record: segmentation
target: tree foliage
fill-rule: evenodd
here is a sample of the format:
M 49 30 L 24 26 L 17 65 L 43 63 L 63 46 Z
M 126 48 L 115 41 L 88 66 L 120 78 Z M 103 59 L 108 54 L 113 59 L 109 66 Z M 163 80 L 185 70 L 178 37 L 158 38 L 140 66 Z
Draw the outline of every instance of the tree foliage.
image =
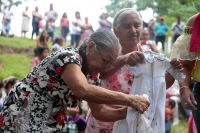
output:
M 170 20 L 175 21 L 176 17 L 179 16 L 181 17 L 184 22 L 186 22 L 189 17 L 199 12 L 200 12 L 200 0 L 110 0 L 111 2 L 111 4 L 106 6 L 106 8 L 112 17 L 113 17 L 116 12 L 123 8 L 129 8 L 134 6 L 135 4 L 136 6 L 138 11 L 140 11 L 150 8 L 153 10 L 155 16 L 160 17 L 158 16 L 163 16 L 167 18 L 170 18 Z M 171 23 L 173 22 L 168 22 Z

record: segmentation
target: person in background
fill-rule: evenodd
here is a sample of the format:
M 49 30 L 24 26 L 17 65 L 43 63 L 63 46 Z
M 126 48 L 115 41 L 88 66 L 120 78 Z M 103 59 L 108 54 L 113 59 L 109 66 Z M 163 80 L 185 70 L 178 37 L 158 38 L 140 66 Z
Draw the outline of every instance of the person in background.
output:
M 79 43 L 81 34 L 81 29 L 80 25 L 82 25 L 82 21 L 80 16 L 80 12 L 76 11 L 75 14 L 75 18 L 76 19 L 72 20 L 72 24 L 70 32 L 71 34 L 71 41 L 70 45 L 72 48 L 75 42 L 76 44 L 75 48 L 76 47 L 77 47 Z
M 111 22 L 110 22 L 106 19 L 110 16 L 109 15 L 108 13 L 102 13 L 100 17 L 98 23 L 99 21 L 99 26 L 98 30 L 106 30 L 111 31 L 112 26 Z
M 39 47 L 37 48 L 38 56 L 33 58 L 31 61 L 31 63 L 30 70 L 31 70 L 36 66 L 44 59 L 49 55 L 49 48 L 46 46 L 42 46 L 44 47 Z
M 50 9 L 49 10 L 45 12 L 44 17 L 44 18 L 46 21 L 46 28 L 47 30 L 48 22 L 51 20 L 53 20 L 54 24 L 55 22 L 56 21 L 58 17 L 58 13 L 53 9 L 53 4 L 50 4 Z
M 1 35 L 4 36 L 9 37 L 13 37 L 14 35 L 12 32 L 11 27 L 8 20 L 7 19 L 3 19 L 2 28 L 2 30 Z
M 85 39 L 89 37 L 94 31 L 93 30 L 92 24 L 88 22 L 88 17 L 85 17 L 85 24 L 79 26 L 82 28 L 82 32 L 79 44 L 79 48 L 80 46 L 84 40 Z
M 165 133 L 170 133 L 171 129 L 171 125 L 169 121 L 170 120 L 170 116 L 173 114 L 175 105 L 176 104 L 174 100 L 168 98 L 166 99 L 165 112 Z
M 140 43 L 142 47 L 143 48 L 147 50 L 149 49 L 155 52 L 159 52 L 156 44 L 155 41 L 151 40 L 149 40 L 149 32 L 147 28 L 144 28 L 141 34 L 141 39 Z
M 11 76 L 3 80 L 3 88 L 0 88 L 1 94 L 0 101 L 0 105 L 3 105 L 3 103 L 6 97 L 9 93 L 11 89 L 15 84 L 19 82 L 18 78 L 13 76 Z
M 182 21 L 181 23 L 181 18 L 179 17 L 177 17 L 177 22 L 173 23 L 172 28 L 171 28 L 173 32 L 173 42 L 175 42 L 178 37 L 183 33 L 185 25 Z
M 31 39 L 33 39 L 34 34 L 36 34 L 36 38 L 39 34 L 39 21 L 42 20 L 42 15 L 39 13 L 38 12 L 39 8 L 38 10 L 38 7 L 35 7 L 35 11 L 32 12 L 32 18 L 33 16 L 32 21 L 32 34 Z
M 149 37 L 149 41 L 150 40 L 156 41 L 156 37 L 155 28 L 154 27 L 155 23 L 153 19 L 151 19 L 148 24 Z
M 164 25 L 164 17 L 160 17 L 159 19 L 160 23 L 155 25 L 156 37 L 156 44 L 158 44 L 158 42 L 161 42 L 162 46 L 163 53 L 165 50 L 165 39 L 168 32 L 168 27 L 165 23 Z
M 67 34 L 69 33 L 69 21 L 67 17 L 67 13 L 65 12 L 62 17 L 60 21 L 60 24 L 61 34 L 65 41 L 66 41 Z
M 3 19 L 6 19 L 8 22 L 9 27 L 11 23 L 11 21 L 14 17 L 14 15 L 12 11 L 11 10 L 12 4 L 9 4 L 7 8 L 7 10 L 6 8 L 3 12 Z
M 30 31 L 29 30 L 29 22 L 30 18 L 27 12 L 28 10 L 28 6 L 26 6 L 26 8 L 24 12 L 22 12 L 22 19 L 21 32 L 21 37 L 22 37 L 24 33 L 24 38 L 26 38 L 26 32 Z
M 47 30 L 48 34 L 51 39 L 52 43 L 53 42 L 54 36 L 55 24 L 53 20 L 54 19 L 50 19 L 47 23 Z
M 49 36 L 47 31 L 46 30 L 42 31 L 42 32 L 39 37 L 38 35 L 36 38 L 36 46 L 34 50 L 35 56 L 38 56 L 37 48 L 39 47 L 43 47 L 44 46 L 48 47 L 49 40 Z
M 64 42 L 63 38 L 57 37 L 56 39 L 55 37 L 55 41 L 54 39 L 52 46 L 53 44 L 52 52 L 55 52 L 61 49 L 62 49 L 63 44 Z

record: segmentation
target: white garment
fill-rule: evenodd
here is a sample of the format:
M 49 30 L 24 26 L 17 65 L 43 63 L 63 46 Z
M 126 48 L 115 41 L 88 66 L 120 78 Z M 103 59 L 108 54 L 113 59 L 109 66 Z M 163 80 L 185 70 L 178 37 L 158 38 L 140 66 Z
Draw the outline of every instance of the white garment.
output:
M 13 12 L 7 9 L 3 11 L 4 17 L 6 19 L 11 20 L 12 15 L 13 17 Z
M 153 132 L 156 133 L 164 133 L 165 131 L 165 110 L 166 90 L 165 75 L 166 71 L 168 72 L 176 79 L 180 82 L 183 82 L 185 78 L 183 74 L 173 68 L 170 63 L 170 60 L 163 55 L 151 51 L 147 51 L 143 53 L 145 58 L 145 63 L 141 64 L 139 64 L 133 67 L 129 67 L 130 72 L 135 76 L 133 85 L 131 89 L 130 94 L 136 94 L 140 95 L 147 94 L 149 98 L 150 103 L 151 103 L 148 109 L 147 113 L 149 118 L 151 122 L 151 127 L 153 128 Z M 118 127 L 117 133 L 134 133 L 136 132 L 132 132 L 128 131 L 129 128 L 127 123 L 130 123 L 130 118 L 126 119 L 120 121 L 119 128 Z M 145 132 L 140 132 L 137 126 L 138 125 L 133 123 L 131 126 L 138 131 L 137 133 L 143 133 Z M 133 120 L 131 121 L 137 121 L 136 117 L 131 119 Z M 120 126 L 121 124 L 124 126 Z M 126 115 L 129 116 L 129 114 Z
M 52 50 L 53 48 L 53 52 L 57 51 L 63 48 L 58 44 L 56 44 L 58 43 L 54 44 Z
M 185 25 L 183 22 L 180 22 L 180 24 L 177 23 L 177 22 L 173 23 L 172 27 L 173 33 L 174 35 L 181 35 L 183 32 Z M 178 27 L 175 26 L 178 25 Z M 179 27 L 179 28 L 178 27 Z
M 80 27 L 75 25 L 74 22 L 82 24 L 82 21 L 80 19 L 76 19 L 72 21 L 71 30 L 70 29 L 70 34 L 76 35 L 80 35 L 81 33 L 81 28 Z

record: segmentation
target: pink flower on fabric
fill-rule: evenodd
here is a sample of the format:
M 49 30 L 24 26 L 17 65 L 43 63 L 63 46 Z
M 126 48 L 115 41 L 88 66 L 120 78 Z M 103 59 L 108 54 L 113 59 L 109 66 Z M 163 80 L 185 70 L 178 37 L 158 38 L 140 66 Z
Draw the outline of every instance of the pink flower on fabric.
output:
M 73 103 L 77 102 L 77 99 L 75 95 L 74 94 L 71 98 L 71 99 Z
M 66 117 L 65 111 L 64 110 L 60 110 L 57 116 L 57 120 L 56 120 L 61 127 L 64 122 Z
M 93 80 L 95 83 L 97 80 L 97 75 L 93 76 L 92 75 L 91 80 Z
M 62 67 L 57 67 L 55 73 L 57 74 L 55 75 L 60 75 L 60 73 L 62 69 Z
M 54 91 L 54 87 L 51 83 L 49 87 L 51 91 Z
M 78 58 L 79 62 L 81 58 L 79 54 L 76 54 L 76 57 Z
M 5 126 L 4 121 L 4 116 L 0 116 L 0 128 L 1 128 Z

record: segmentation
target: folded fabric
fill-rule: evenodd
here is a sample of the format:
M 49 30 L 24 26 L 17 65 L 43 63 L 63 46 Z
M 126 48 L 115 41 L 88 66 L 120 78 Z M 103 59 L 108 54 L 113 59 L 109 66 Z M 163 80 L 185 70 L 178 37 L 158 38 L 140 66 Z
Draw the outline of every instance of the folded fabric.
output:
M 199 13 L 195 20 L 192 30 L 192 34 L 190 42 L 190 52 L 200 52 L 200 13 Z

